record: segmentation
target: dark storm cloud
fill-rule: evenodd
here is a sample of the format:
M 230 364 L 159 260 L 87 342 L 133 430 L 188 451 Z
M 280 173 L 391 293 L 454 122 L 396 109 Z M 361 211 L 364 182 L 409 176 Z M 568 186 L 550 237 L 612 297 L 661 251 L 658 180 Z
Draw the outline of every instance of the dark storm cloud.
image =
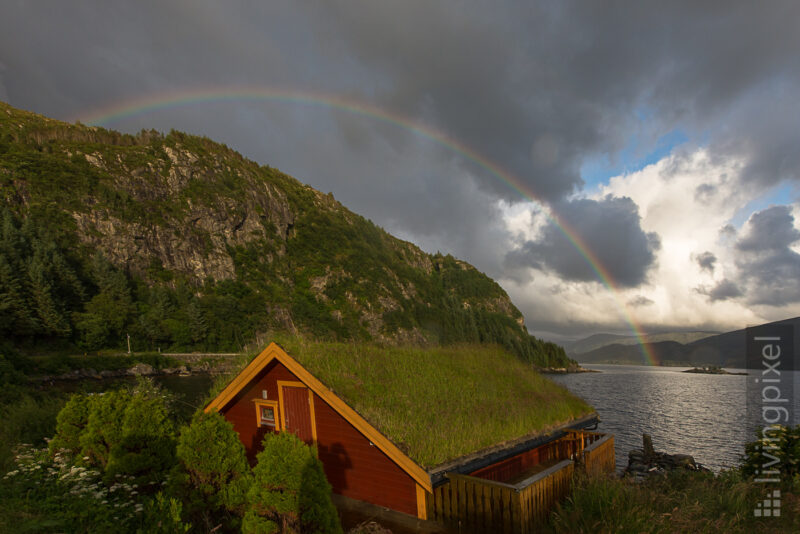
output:
M 508 7 L 470 5 L 468 9 L 452 9 L 453 5 L 415 1 L 399 3 L 369 3 L 356 10 L 346 3 L 328 2 L 326 12 L 312 12 L 322 43 L 348 48 L 358 61 L 389 82 L 379 94 L 396 109 L 430 120 L 485 155 L 506 166 L 547 199 L 557 198 L 581 183 L 577 172 L 584 157 L 591 154 L 614 154 L 634 134 L 656 138 L 677 127 L 698 140 L 710 133 L 716 155 L 745 155 L 750 177 L 766 182 L 799 177 L 800 110 L 793 104 L 800 74 L 795 51 L 800 48 L 800 38 L 795 30 L 800 5 L 789 2 L 771 4 L 769 10 L 752 3 L 699 4 L 695 2 L 590 4 L 573 2 Z
M 289 0 L 264 3 L 198 1 L 10 1 L 4 3 L 0 20 L 0 96 L 15 106 L 66 119 L 80 117 L 82 112 L 133 98 L 213 86 L 277 87 L 347 97 L 439 131 L 516 176 L 524 189 L 535 193 L 575 226 L 599 256 L 613 250 L 621 255 L 602 259 L 624 285 L 639 285 L 653 259 L 654 243 L 627 209 L 607 200 L 583 205 L 564 201 L 583 186 L 579 169 L 593 157 L 626 164 L 648 154 L 664 135 L 679 130 L 691 146 L 704 145 L 713 158 L 736 157 L 755 195 L 776 181 L 800 177 L 800 107 L 795 104 L 800 88 L 799 33 L 800 3 L 776 0 L 766 7 L 756 2 L 526 2 L 490 3 L 443 1 L 297 3 Z M 340 110 L 288 102 L 235 102 L 168 109 L 107 124 L 126 131 L 176 128 L 220 140 L 258 162 L 275 166 L 322 190 L 333 192 L 344 204 L 407 239 L 463 257 L 488 273 L 514 277 L 514 272 L 501 272 L 508 236 L 495 200 L 520 200 L 520 194 L 490 172 L 446 148 L 394 124 Z M 517 253 L 525 267 L 538 264 L 572 279 L 592 279 L 584 260 L 550 227 L 538 245 L 529 244 Z M 592 232 L 590 219 L 619 231 L 623 238 Z M 696 199 L 712 199 L 714 186 L 697 184 Z
M 717 260 L 716 256 L 711 252 L 707 251 L 697 255 L 694 259 L 697 263 L 701 269 L 709 272 L 713 274 Z
M 4 72 L 6 69 L 4 65 L 0 61 L 0 101 L 8 101 L 8 94 L 3 80 L 4 76 Z
M 790 207 L 782 205 L 771 207 L 767 209 L 753 214 L 747 224 L 747 232 L 737 241 L 736 248 L 740 251 L 757 253 L 783 250 L 800 239 L 800 232 L 793 226 L 794 219 Z
M 430 124 L 510 170 L 542 198 L 556 200 L 580 185 L 579 168 L 588 155 L 615 155 L 637 134 L 643 145 L 674 129 L 711 138 L 710 146 L 720 153 L 745 153 L 752 176 L 765 181 L 797 177 L 800 111 L 793 103 L 798 84 L 799 32 L 793 31 L 800 8 L 793 2 L 771 3 L 768 10 L 754 3 L 720 3 L 716 7 L 690 2 L 588 4 L 581 2 L 492 5 L 413 1 L 390 3 L 327 2 L 300 6 L 293 2 L 272 2 L 263 7 L 207 2 L 80 2 L 19 2 L 6 7 L 0 27 L 0 61 L 8 65 L 7 92 L 12 103 L 61 116 L 73 116 L 78 109 L 158 90 L 218 84 L 268 84 L 337 93 L 368 101 L 391 112 Z M 510 198 L 517 195 L 492 176 L 478 174 L 485 189 Z
M 638 208 L 631 199 L 608 196 L 599 201 L 586 199 L 560 203 L 556 207 L 563 224 L 575 231 L 588 246 L 600 264 L 609 274 L 612 281 L 622 287 L 635 287 L 645 282 L 647 271 L 655 263 L 655 253 L 660 247 L 660 241 L 656 233 L 646 233 L 641 229 Z M 544 227 L 540 240 L 527 242 L 507 256 L 507 262 L 512 269 L 527 266 L 536 269 L 545 269 L 556 273 L 564 279 L 579 281 L 599 281 L 598 274 L 586 258 L 579 252 L 561 229 L 552 221 Z
M 724 279 L 712 287 L 708 287 L 702 286 L 696 289 L 697 292 L 708 296 L 710 301 L 722 301 L 742 296 L 742 291 L 736 283 L 728 279 Z
M 740 280 L 747 285 L 747 298 L 750 303 L 769 306 L 781 306 L 791 303 L 800 302 L 800 255 L 789 247 L 800 240 L 800 234 L 794 226 L 794 219 L 789 206 L 773 206 L 752 215 L 746 225 L 744 233 L 736 243 L 736 248 L 739 253 L 736 261 Z

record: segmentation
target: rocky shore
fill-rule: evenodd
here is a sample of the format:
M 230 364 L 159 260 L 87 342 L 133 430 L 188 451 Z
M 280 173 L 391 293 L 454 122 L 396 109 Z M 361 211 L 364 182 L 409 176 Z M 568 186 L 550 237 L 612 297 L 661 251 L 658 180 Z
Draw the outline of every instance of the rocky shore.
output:
M 568 367 L 562 367 L 558 368 L 550 367 L 539 368 L 535 369 L 540 373 L 545 374 L 558 374 L 581 373 L 598 373 L 602 371 L 600 371 L 584 368 L 580 366 L 572 366 Z
M 180 376 L 190 376 L 194 374 L 208 373 L 215 374 L 227 370 L 223 367 L 206 362 L 202 362 L 195 365 L 182 365 L 170 368 L 157 368 L 145 363 L 138 363 L 129 368 L 97 371 L 91 368 L 73 370 L 62 374 L 54 375 L 42 375 L 29 378 L 33 382 L 45 383 L 59 381 L 77 381 L 91 379 L 97 380 L 141 376 L 175 375 Z
M 668 454 L 664 452 L 658 452 L 654 450 L 651 437 L 647 434 L 643 434 L 643 448 L 630 450 L 628 464 L 622 476 L 629 477 L 638 482 L 643 481 L 653 476 L 664 476 L 670 472 L 678 470 L 703 471 L 709 471 L 709 469 L 696 462 L 693 456 L 685 454 Z

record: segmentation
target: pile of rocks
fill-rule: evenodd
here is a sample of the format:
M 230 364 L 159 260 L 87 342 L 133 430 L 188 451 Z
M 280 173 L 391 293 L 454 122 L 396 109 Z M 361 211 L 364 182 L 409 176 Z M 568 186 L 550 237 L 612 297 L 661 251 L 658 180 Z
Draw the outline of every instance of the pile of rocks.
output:
M 179 375 L 186 376 L 196 373 L 209 372 L 211 367 L 207 364 L 202 364 L 190 367 L 183 365 L 173 368 L 163 368 L 159 369 L 145 363 L 138 363 L 128 369 L 106 370 L 97 371 L 91 368 L 79 369 L 58 375 L 45 375 L 30 378 L 32 381 L 41 382 L 66 381 L 72 381 L 88 379 L 95 379 L 118 378 L 129 376 Z
M 651 476 L 658 475 L 662 476 L 674 470 L 683 469 L 693 471 L 708 471 L 710 470 L 696 462 L 691 455 L 683 454 L 668 454 L 664 452 L 656 452 L 653 447 L 651 437 L 647 434 L 643 434 L 643 449 L 634 449 L 629 452 L 629 462 L 622 476 L 630 476 L 636 481 L 642 481 Z

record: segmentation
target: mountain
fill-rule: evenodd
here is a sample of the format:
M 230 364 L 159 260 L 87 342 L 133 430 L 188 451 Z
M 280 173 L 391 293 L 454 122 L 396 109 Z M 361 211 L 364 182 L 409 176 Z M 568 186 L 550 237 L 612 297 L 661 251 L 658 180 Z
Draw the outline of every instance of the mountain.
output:
M 78 347 L 89 350 L 126 346 L 129 336 L 134 350 L 237 350 L 271 330 L 298 332 L 320 339 L 429 344 L 464 342 L 499 343 L 524 360 L 543 365 L 564 365 L 569 362 L 561 348 L 528 335 L 522 315 L 499 285 L 467 263 L 445 254 L 427 254 L 411 243 L 399 240 L 326 195 L 275 169 L 252 162 L 219 142 L 178 132 L 143 131 L 135 135 L 58 121 L 0 104 L 0 337 L 15 347 Z
M 635 345 L 639 343 L 639 339 L 634 336 L 619 335 L 615 334 L 599 333 L 565 344 L 565 348 L 568 354 L 572 355 L 576 355 L 589 352 L 593 350 L 614 344 L 625 345 Z M 670 332 L 655 334 L 646 334 L 641 337 L 646 342 L 651 343 L 655 343 L 663 341 L 673 341 L 684 344 L 692 342 L 719 334 L 719 332 L 699 331 L 683 331 L 681 332 Z
M 746 356 L 745 328 L 729 332 L 702 338 L 686 344 L 670 341 L 664 341 L 644 344 L 644 348 L 664 365 L 702 366 L 715 365 L 736 368 L 744 368 Z M 625 345 L 616 343 L 603 346 L 581 354 L 572 354 L 580 363 L 623 363 L 646 364 L 641 345 Z M 796 331 L 800 328 L 800 317 L 767 323 L 769 325 L 792 325 Z M 795 336 L 795 354 L 800 354 L 800 336 Z

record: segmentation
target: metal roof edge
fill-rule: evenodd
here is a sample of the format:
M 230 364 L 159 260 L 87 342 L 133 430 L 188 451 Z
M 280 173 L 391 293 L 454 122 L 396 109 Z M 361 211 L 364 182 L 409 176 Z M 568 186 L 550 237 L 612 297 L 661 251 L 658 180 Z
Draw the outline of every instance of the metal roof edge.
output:
M 566 430 L 580 430 L 595 426 L 600 422 L 596 412 L 575 420 L 571 421 L 547 433 L 526 436 L 506 443 L 500 446 L 496 446 L 463 456 L 432 468 L 428 470 L 433 486 L 440 485 L 446 481 L 445 474 L 449 473 L 468 474 L 477 470 L 560 438 L 566 435 Z

